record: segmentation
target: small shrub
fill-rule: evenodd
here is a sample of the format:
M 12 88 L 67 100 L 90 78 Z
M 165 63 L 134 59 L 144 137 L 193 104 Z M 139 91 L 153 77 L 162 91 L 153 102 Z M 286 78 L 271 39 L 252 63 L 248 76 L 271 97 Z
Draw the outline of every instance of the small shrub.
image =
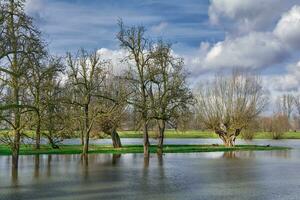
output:
M 242 131 L 241 135 L 242 139 L 247 140 L 252 140 L 254 138 L 255 132 L 254 130 L 248 129 L 244 129 L 246 130 Z
M 258 120 L 254 120 L 250 122 L 246 128 L 242 130 L 241 134 L 241 138 L 245 140 L 252 140 L 254 138 L 255 134 L 258 130 L 258 126 L 259 126 Z
M 273 139 L 277 140 L 282 138 L 284 134 L 284 132 L 278 131 L 272 131 L 271 133 L 272 139 Z
M 289 127 L 289 123 L 288 118 L 286 115 L 281 114 L 277 114 L 273 116 L 272 123 L 272 128 L 271 132 L 273 140 L 274 139 L 281 139 L 286 131 L 288 131 Z

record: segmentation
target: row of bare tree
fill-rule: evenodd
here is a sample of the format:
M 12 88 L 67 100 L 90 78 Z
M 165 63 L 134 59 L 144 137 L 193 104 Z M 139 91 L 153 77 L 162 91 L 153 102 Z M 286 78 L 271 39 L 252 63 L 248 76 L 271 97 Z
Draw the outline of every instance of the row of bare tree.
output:
M 245 130 L 249 129 L 262 113 L 268 102 L 267 94 L 264 90 L 259 76 L 250 73 L 235 71 L 231 74 L 227 75 L 218 74 L 213 81 L 203 84 L 195 90 L 193 95 L 187 83 L 187 73 L 184 69 L 183 59 L 174 55 L 170 44 L 162 40 L 154 41 L 151 37 L 146 37 L 144 26 L 135 26 L 127 27 L 120 20 L 117 38 L 121 48 L 127 53 L 121 64 L 127 68 L 119 74 L 114 73 L 112 62 L 102 57 L 100 53 L 96 51 L 89 52 L 83 49 L 75 53 L 69 53 L 64 57 L 54 57 L 50 55 L 42 38 L 41 34 L 33 24 L 32 19 L 24 13 L 24 0 L 0 0 L 0 87 L 1 91 L 0 102 L 0 110 L 1 128 L 8 131 L 2 131 L 1 141 L 9 144 L 12 150 L 13 166 L 17 168 L 20 145 L 23 139 L 30 137 L 25 130 L 34 130 L 35 148 L 40 149 L 41 139 L 46 138 L 53 148 L 59 148 L 57 142 L 69 137 L 80 137 L 82 144 L 82 152 L 84 156 L 88 154 L 91 134 L 101 132 L 111 136 L 115 148 L 121 147 L 121 141 L 117 131 L 121 124 L 135 118 L 135 128 L 143 131 L 144 156 L 149 158 L 149 128 L 155 126 L 158 130 L 158 141 L 157 150 L 160 155 L 163 151 L 164 134 L 167 127 L 187 129 L 187 124 L 194 117 L 194 124 L 202 128 L 213 130 L 223 141 L 226 146 L 234 146 L 236 138 Z M 281 106 L 282 110 L 290 119 L 289 95 Z M 294 105 L 300 105 L 300 98 L 293 98 Z
M 117 75 L 113 74 L 113 67 L 110 61 L 105 59 L 96 51 L 89 52 L 83 49 L 79 50 L 76 54 L 68 53 L 66 57 L 54 57 L 49 54 L 39 31 L 33 24 L 31 18 L 24 13 L 24 0 L 0 0 L 0 49 L 1 101 L 0 114 L 2 131 L 1 141 L 11 145 L 13 165 L 17 169 L 20 145 L 23 139 L 30 137 L 25 130 L 35 130 L 34 138 L 36 149 L 40 148 L 41 138 L 47 138 L 53 148 L 58 148 L 57 142 L 67 137 L 80 136 L 83 148 L 82 154 L 86 155 L 89 150 L 90 133 L 100 131 L 111 136 L 115 147 L 120 147 L 121 143 L 117 129 L 124 114 L 127 109 L 134 110 L 139 122 L 138 128 L 143 130 L 144 142 L 144 156 L 149 157 L 149 145 L 148 127 L 150 122 L 158 125 L 159 133 L 158 152 L 162 152 L 165 128 L 167 122 L 175 119 L 188 109 L 193 102 L 192 94 L 186 82 L 187 74 L 183 68 L 183 59 L 172 55 L 171 45 L 161 40 L 153 41 L 145 36 L 145 29 L 141 26 L 126 27 L 121 20 L 119 24 L 120 32 L 116 35 L 127 56 L 122 60 L 128 69 Z

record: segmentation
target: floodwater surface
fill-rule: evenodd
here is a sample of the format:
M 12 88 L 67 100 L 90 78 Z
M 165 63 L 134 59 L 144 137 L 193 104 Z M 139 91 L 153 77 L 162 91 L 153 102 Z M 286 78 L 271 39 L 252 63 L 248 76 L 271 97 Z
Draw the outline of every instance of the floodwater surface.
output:
M 124 154 L 120 155 L 102 154 L 90 154 L 87 161 L 82 161 L 79 155 L 56 155 L 20 156 L 19 172 L 11 172 L 11 156 L 0 156 L 0 200 L 7 200 L 37 200 L 41 199 L 46 200 L 52 199 L 61 200 L 78 199 L 82 200 L 89 199 L 155 199 L 159 200 L 172 199 L 228 199 L 232 200 L 251 199 L 266 199 L 279 200 L 300 199 L 300 140 L 282 140 L 278 141 L 266 140 L 255 140 L 250 144 L 277 145 L 293 147 L 293 150 L 273 151 L 259 151 L 227 152 L 167 154 L 160 157 L 153 153 L 149 160 L 144 160 L 143 154 Z M 206 144 L 219 143 L 219 140 L 209 139 L 169 139 L 165 143 L 180 144 Z M 142 143 L 139 139 L 127 139 L 122 142 L 129 144 Z

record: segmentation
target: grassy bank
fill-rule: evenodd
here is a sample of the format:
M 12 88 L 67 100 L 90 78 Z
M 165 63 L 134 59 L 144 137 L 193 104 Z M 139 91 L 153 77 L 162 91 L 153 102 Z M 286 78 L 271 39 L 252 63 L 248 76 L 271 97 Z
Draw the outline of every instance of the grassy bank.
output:
M 184 132 L 180 131 L 170 130 L 166 130 L 165 133 L 165 137 L 168 138 L 208 138 L 206 139 L 213 138 L 218 138 L 218 135 L 211 131 L 190 130 Z M 141 138 L 143 137 L 142 132 L 136 131 L 118 131 L 119 134 L 121 138 Z M 256 132 L 254 135 L 254 139 L 272 139 L 272 136 L 270 132 Z M 281 139 L 300 139 L 300 132 L 287 132 L 285 133 L 284 133 Z M 149 131 L 149 137 L 152 138 L 156 138 L 158 134 L 154 131 Z M 25 134 L 29 136 L 30 137 L 35 137 L 35 132 L 33 131 L 25 131 Z M 101 136 L 106 138 L 110 138 L 110 137 L 104 134 L 100 134 Z M 8 131 L 0 131 L 0 135 L 6 132 Z M 74 138 L 75 137 L 78 137 L 79 139 L 79 135 L 75 134 Z M 241 138 L 241 136 L 238 137 Z
M 221 145 L 217 146 L 211 145 L 167 145 L 163 148 L 165 153 L 181 153 L 204 152 L 215 152 L 220 151 L 224 152 L 231 151 L 255 151 L 278 150 L 286 150 L 290 148 L 285 147 L 266 146 L 248 145 L 238 145 L 234 147 L 225 147 Z M 47 145 L 42 145 L 40 150 L 34 150 L 34 146 L 30 145 L 22 145 L 20 149 L 20 154 L 23 155 L 51 154 L 81 154 L 81 145 L 63 145 L 58 149 L 53 149 Z M 103 145 L 91 145 L 89 153 L 112 153 L 116 154 L 133 153 L 143 153 L 143 145 L 127 145 L 121 148 L 115 149 L 111 146 Z M 11 152 L 8 146 L 4 145 L 0 145 L 0 155 L 11 155 Z M 151 154 L 156 152 L 156 146 L 152 145 L 150 149 Z

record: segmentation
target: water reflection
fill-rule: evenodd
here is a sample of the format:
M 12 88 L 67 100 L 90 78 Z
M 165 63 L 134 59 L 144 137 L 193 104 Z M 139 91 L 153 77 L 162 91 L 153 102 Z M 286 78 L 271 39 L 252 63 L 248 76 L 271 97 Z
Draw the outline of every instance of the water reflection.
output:
M 236 152 L 234 151 L 230 151 L 228 152 L 224 152 L 222 156 L 223 158 L 232 159 L 237 158 Z
M 218 152 L 217 153 L 217 154 L 221 154 L 220 158 L 235 159 L 242 158 L 242 159 L 259 157 L 266 156 L 270 158 L 282 158 L 286 159 L 291 158 L 291 151 L 289 150 L 276 150 L 274 151 L 231 151 L 222 153 Z
M 174 154 L 157 155 L 153 154 L 147 159 L 143 159 L 143 154 L 91 154 L 84 158 L 79 155 L 50 155 L 20 156 L 20 162 L 19 171 L 12 170 L 12 173 L 8 173 L 11 168 L 11 158 L 7 156 L 0 156 L 0 199 L 23 199 L 27 200 L 36 199 L 125 199 L 198 199 L 202 197 L 206 199 L 280 199 L 278 193 L 282 199 L 297 199 L 296 196 L 287 196 L 298 192 L 294 190 L 300 187 L 300 175 L 297 170 L 300 163 L 300 151 L 296 149 L 291 151 L 252 151 Z
M 35 155 L 34 158 L 34 177 L 37 178 L 39 177 L 40 165 L 40 155 Z
M 18 185 L 18 169 L 14 167 L 11 167 L 11 172 L 12 170 L 11 177 L 11 183 L 13 187 L 17 187 Z
M 113 154 L 112 159 L 112 163 L 113 165 L 117 165 L 119 160 L 120 160 L 121 156 L 121 154 Z
M 47 158 L 47 166 L 46 171 L 47 177 L 50 177 L 51 175 L 51 167 L 52 155 L 48 155 Z

